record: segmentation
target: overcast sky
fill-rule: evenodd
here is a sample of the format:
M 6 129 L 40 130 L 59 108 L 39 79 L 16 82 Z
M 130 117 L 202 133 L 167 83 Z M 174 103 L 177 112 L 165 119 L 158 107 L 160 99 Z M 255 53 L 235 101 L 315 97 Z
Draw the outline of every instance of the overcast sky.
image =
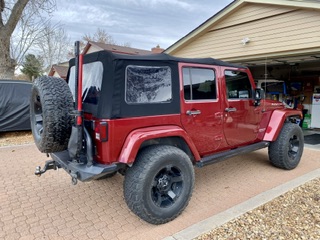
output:
M 61 23 L 70 37 L 72 41 L 79 40 L 85 33 L 93 35 L 99 27 L 103 29 L 111 35 L 118 44 L 125 43 L 130 43 L 131 47 L 149 50 L 159 44 L 163 49 L 168 47 L 191 31 L 219 11 L 232 2 L 234 0 L 149 0 L 75 0 L 71 1 L 57 0 L 57 10 L 53 16 L 53 21 Z

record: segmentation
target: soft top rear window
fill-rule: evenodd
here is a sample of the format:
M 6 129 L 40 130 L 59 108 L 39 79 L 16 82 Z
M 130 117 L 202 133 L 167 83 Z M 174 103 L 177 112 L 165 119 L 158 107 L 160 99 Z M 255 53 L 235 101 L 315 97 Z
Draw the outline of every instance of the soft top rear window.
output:
M 83 73 L 82 94 L 82 99 L 84 103 L 87 103 L 97 105 L 99 101 L 101 90 L 102 81 L 103 73 L 103 64 L 100 62 L 91 62 L 93 63 L 88 63 L 83 65 Z M 68 83 L 72 93 L 74 100 L 75 98 L 75 66 L 73 66 L 70 70 L 69 80 Z

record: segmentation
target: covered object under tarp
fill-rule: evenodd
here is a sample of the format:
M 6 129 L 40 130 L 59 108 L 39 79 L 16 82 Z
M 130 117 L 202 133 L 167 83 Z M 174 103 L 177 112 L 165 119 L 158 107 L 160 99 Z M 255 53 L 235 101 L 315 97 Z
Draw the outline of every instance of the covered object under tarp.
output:
M 29 130 L 31 129 L 30 124 L 29 106 L 31 91 L 32 83 L 26 81 L 4 80 L 0 80 L 0 132 L 14 131 Z

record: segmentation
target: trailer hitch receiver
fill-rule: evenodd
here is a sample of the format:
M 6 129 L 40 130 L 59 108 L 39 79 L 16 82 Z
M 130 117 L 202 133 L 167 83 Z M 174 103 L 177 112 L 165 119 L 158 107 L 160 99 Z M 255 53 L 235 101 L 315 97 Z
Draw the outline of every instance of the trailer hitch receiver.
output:
M 48 170 L 56 170 L 61 167 L 56 161 L 52 160 L 48 160 L 47 162 L 46 160 L 44 167 L 43 166 L 42 170 L 40 166 L 36 167 L 35 175 L 39 176 L 39 177 Z

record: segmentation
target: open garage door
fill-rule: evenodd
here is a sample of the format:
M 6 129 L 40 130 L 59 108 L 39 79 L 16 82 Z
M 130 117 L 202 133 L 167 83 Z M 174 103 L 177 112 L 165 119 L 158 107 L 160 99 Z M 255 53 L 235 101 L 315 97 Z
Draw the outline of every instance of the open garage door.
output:
M 320 52 L 315 52 L 291 56 L 283 56 L 271 57 L 263 59 L 249 60 L 242 60 L 236 63 L 248 66 L 252 72 L 254 79 L 259 82 L 259 86 L 265 89 L 267 98 L 274 99 L 285 102 L 289 106 L 293 108 L 298 108 L 304 111 L 305 123 L 301 122 L 301 126 L 305 128 L 320 128 L 320 106 L 316 101 L 320 93 Z M 265 82 L 262 85 L 261 82 Z

